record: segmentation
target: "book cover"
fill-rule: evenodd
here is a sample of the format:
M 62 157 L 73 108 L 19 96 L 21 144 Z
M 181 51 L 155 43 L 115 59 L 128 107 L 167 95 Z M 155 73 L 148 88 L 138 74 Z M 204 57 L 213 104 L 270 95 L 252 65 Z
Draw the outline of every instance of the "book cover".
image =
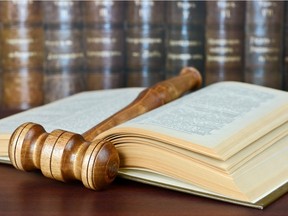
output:
M 285 46 L 283 56 L 284 54 L 283 61 L 283 80 L 282 85 L 283 83 L 283 89 L 287 91 L 288 89 L 288 13 L 285 13 L 284 28 L 284 38 L 283 38 Z M 288 5 L 286 1 L 285 6 L 285 11 L 288 11 Z

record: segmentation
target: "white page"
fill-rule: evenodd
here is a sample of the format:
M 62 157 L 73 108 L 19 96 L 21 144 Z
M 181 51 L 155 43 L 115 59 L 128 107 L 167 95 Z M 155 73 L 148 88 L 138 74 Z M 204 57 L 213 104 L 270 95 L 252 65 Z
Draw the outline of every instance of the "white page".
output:
M 182 140 L 199 144 L 208 148 L 213 148 L 226 139 L 228 134 L 230 135 L 235 134 L 257 120 L 261 119 L 280 107 L 286 106 L 288 109 L 288 93 L 283 91 L 237 82 L 222 82 L 207 87 L 183 97 L 164 106 L 138 117 L 119 126 L 119 128 L 124 127 L 139 128 L 168 136 L 167 141 L 171 140 L 171 137 L 181 138 Z M 283 124 L 288 118 L 288 112 L 283 118 Z
M 32 122 L 41 124 L 49 132 L 55 129 L 62 129 L 78 133 L 82 133 L 121 109 L 134 100 L 143 88 L 125 88 L 121 89 L 117 89 L 105 90 L 82 92 L 55 102 L 20 113 L 0 120 L 0 134 L 13 132 L 20 124 L 27 122 Z

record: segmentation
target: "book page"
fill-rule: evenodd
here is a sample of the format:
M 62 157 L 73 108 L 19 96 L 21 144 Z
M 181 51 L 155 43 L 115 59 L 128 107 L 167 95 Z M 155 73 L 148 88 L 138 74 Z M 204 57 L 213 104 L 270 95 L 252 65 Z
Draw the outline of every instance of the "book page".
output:
M 145 114 L 119 126 L 119 131 L 126 127 L 133 128 L 139 128 L 149 132 L 153 136 L 162 135 L 167 137 L 167 143 L 174 138 L 180 139 L 188 145 L 184 146 L 189 149 L 189 144 L 195 143 L 204 147 L 213 149 L 222 142 L 233 135 L 246 128 L 254 122 L 256 122 L 274 112 L 281 107 L 286 106 L 287 111 L 288 92 L 286 92 L 253 85 L 235 82 L 224 82 L 212 85 L 177 100 L 157 109 Z M 288 114 L 280 119 L 283 123 L 288 120 Z M 272 124 L 272 120 L 268 123 Z
M 11 164 L 10 160 L 8 156 L 0 156 L 0 163 L 9 164 Z
M 32 122 L 41 124 L 45 129 L 45 130 L 49 132 L 55 129 L 61 129 L 81 134 L 124 107 L 137 97 L 140 92 L 144 88 L 124 88 L 122 89 L 117 89 L 82 92 L 55 102 L 39 107 L 28 110 L 23 112 L 0 120 L 0 134 L 9 134 L 15 130 L 20 124 L 27 122 Z

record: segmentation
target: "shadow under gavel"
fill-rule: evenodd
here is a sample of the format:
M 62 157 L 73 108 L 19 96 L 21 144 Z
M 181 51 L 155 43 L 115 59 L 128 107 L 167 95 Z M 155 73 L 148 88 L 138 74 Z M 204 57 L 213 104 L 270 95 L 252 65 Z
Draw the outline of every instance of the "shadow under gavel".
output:
M 9 150 L 9 156 L 12 163 L 17 169 L 28 171 L 40 169 L 45 176 L 54 179 L 66 182 L 70 180 L 80 180 L 88 188 L 96 190 L 101 190 L 111 183 L 117 175 L 120 162 L 118 153 L 115 147 L 111 142 L 104 140 L 97 140 L 97 136 L 102 132 L 140 115 L 178 98 L 187 91 L 199 88 L 202 84 L 202 79 L 200 73 L 195 69 L 191 67 L 186 67 L 181 70 L 180 75 L 158 83 L 142 91 L 134 101 L 107 119 L 82 134 L 82 135 L 59 129 L 54 130 L 48 134 L 41 125 L 29 122 L 21 125 L 14 131 L 10 139 Z

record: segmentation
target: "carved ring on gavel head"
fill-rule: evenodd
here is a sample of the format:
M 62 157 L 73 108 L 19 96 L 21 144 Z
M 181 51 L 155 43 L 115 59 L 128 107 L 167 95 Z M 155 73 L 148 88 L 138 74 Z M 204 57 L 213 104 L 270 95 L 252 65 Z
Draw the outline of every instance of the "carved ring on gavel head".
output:
M 118 152 L 115 147 L 111 142 L 104 140 L 97 140 L 97 135 L 113 127 L 169 102 L 179 97 L 189 90 L 195 89 L 200 87 L 202 83 L 202 79 L 200 73 L 195 69 L 190 67 L 186 67 L 181 70 L 180 75 L 158 83 L 153 86 L 142 91 L 135 100 L 119 111 L 82 134 L 82 135 L 58 129 L 48 134 L 41 125 L 29 122 L 21 125 L 14 131 L 10 139 L 9 150 L 9 156 L 13 165 L 20 170 L 29 171 L 36 169 L 40 169 L 45 176 L 51 178 L 62 181 L 79 180 L 87 187 L 96 190 L 101 190 L 111 183 L 117 175 L 120 163 Z

